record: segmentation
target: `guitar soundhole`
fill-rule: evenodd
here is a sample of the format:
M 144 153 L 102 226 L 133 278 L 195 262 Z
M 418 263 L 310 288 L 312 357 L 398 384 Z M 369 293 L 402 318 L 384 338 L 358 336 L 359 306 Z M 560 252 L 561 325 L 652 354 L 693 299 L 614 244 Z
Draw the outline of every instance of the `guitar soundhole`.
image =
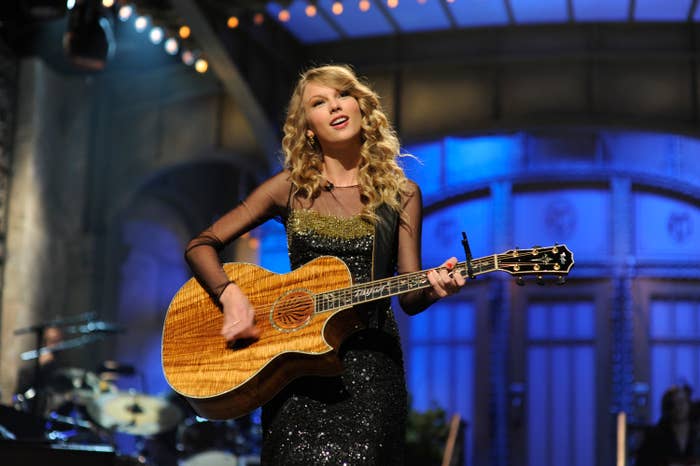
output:
M 299 328 L 309 321 L 313 313 L 314 305 L 313 298 L 307 292 L 297 291 L 284 295 L 276 304 L 273 311 L 273 321 L 276 326 L 281 329 L 288 330 Z

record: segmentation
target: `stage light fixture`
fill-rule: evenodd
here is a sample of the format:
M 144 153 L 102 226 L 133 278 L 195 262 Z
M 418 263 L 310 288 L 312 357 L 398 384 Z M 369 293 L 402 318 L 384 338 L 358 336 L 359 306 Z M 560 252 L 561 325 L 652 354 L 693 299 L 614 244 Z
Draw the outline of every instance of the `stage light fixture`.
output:
M 67 57 L 74 65 L 82 69 L 93 71 L 103 70 L 110 58 L 114 55 L 115 47 L 115 40 L 110 20 L 102 15 L 102 7 L 99 0 L 76 0 L 75 6 L 69 13 L 66 31 L 63 36 L 63 47 Z
M 48 20 L 61 18 L 65 15 L 67 8 L 67 0 L 24 0 L 22 1 L 12 2 L 12 4 L 16 3 L 18 7 L 23 9 L 26 14 L 30 17 L 37 20 Z M 3 3 L 11 3 L 4 0 Z

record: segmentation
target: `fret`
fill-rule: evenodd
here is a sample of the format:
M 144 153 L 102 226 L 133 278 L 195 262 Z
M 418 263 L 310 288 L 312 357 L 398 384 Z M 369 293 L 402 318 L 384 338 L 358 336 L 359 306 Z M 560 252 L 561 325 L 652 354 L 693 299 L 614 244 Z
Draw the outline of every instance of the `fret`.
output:
M 473 275 L 479 275 L 499 270 L 515 275 L 530 273 L 536 273 L 540 275 L 544 273 L 555 274 L 561 276 L 567 273 L 573 264 L 573 257 L 564 244 L 553 247 L 521 250 L 515 249 L 502 254 L 496 254 L 471 260 Z M 348 307 L 421 289 L 431 286 L 427 276 L 428 269 L 355 285 L 342 289 L 320 293 L 315 296 L 317 313 L 345 307 Z M 467 262 L 460 262 L 455 265 L 453 271 L 461 274 L 464 278 L 468 276 Z M 542 258 L 543 252 L 547 253 L 547 262 L 543 262 Z

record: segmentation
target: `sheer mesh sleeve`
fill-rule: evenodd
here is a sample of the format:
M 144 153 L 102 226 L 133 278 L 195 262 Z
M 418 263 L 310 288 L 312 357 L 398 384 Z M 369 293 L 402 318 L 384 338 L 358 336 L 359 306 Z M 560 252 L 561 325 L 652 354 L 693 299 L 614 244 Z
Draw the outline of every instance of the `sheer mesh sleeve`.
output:
M 402 274 L 422 270 L 421 261 L 422 209 L 422 194 L 417 184 L 412 182 L 412 192 L 404 200 L 403 210 L 405 215 L 405 220 L 399 227 L 398 242 L 397 273 Z M 405 312 L 412 315 L 422 311 L 436 301 L 428 297 L 424 289 L 399 296 L 399 303 Z
M 187 246 L 185 253 L 185 258 L 195 276 L 212 297 L 217 299 L 230 281 L 223 270 L 219 254 L 225 246 L 247 232 L 271 218 L 285 214 L 287 202 L 291 187 L 287 172 L 280 172 L 255 189 L 249 196 L 236 207 L 221 217 L 213 224 L 190 241 Z

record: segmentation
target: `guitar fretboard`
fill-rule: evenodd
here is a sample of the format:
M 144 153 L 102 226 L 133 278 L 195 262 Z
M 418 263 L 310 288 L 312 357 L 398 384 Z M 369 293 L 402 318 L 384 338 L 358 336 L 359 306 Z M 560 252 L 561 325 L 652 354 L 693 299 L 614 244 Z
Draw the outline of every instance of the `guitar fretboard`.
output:
M 427 276 L 428 269 L 420 271 L 409 273 L 374 281 L 362 283 L 341 289 L 317 294 L 315 312 L 319 313 L 348 307 L 429 287 L 431 286 Z M 494 255 L 471 260 L 473 274 L 478 275 L 498 270 L 498 262 L 497 255 Z M 463 276 L 468 276 L 467 262 L 458 262 L 453 269 L 454 273 L 459 273 Z

